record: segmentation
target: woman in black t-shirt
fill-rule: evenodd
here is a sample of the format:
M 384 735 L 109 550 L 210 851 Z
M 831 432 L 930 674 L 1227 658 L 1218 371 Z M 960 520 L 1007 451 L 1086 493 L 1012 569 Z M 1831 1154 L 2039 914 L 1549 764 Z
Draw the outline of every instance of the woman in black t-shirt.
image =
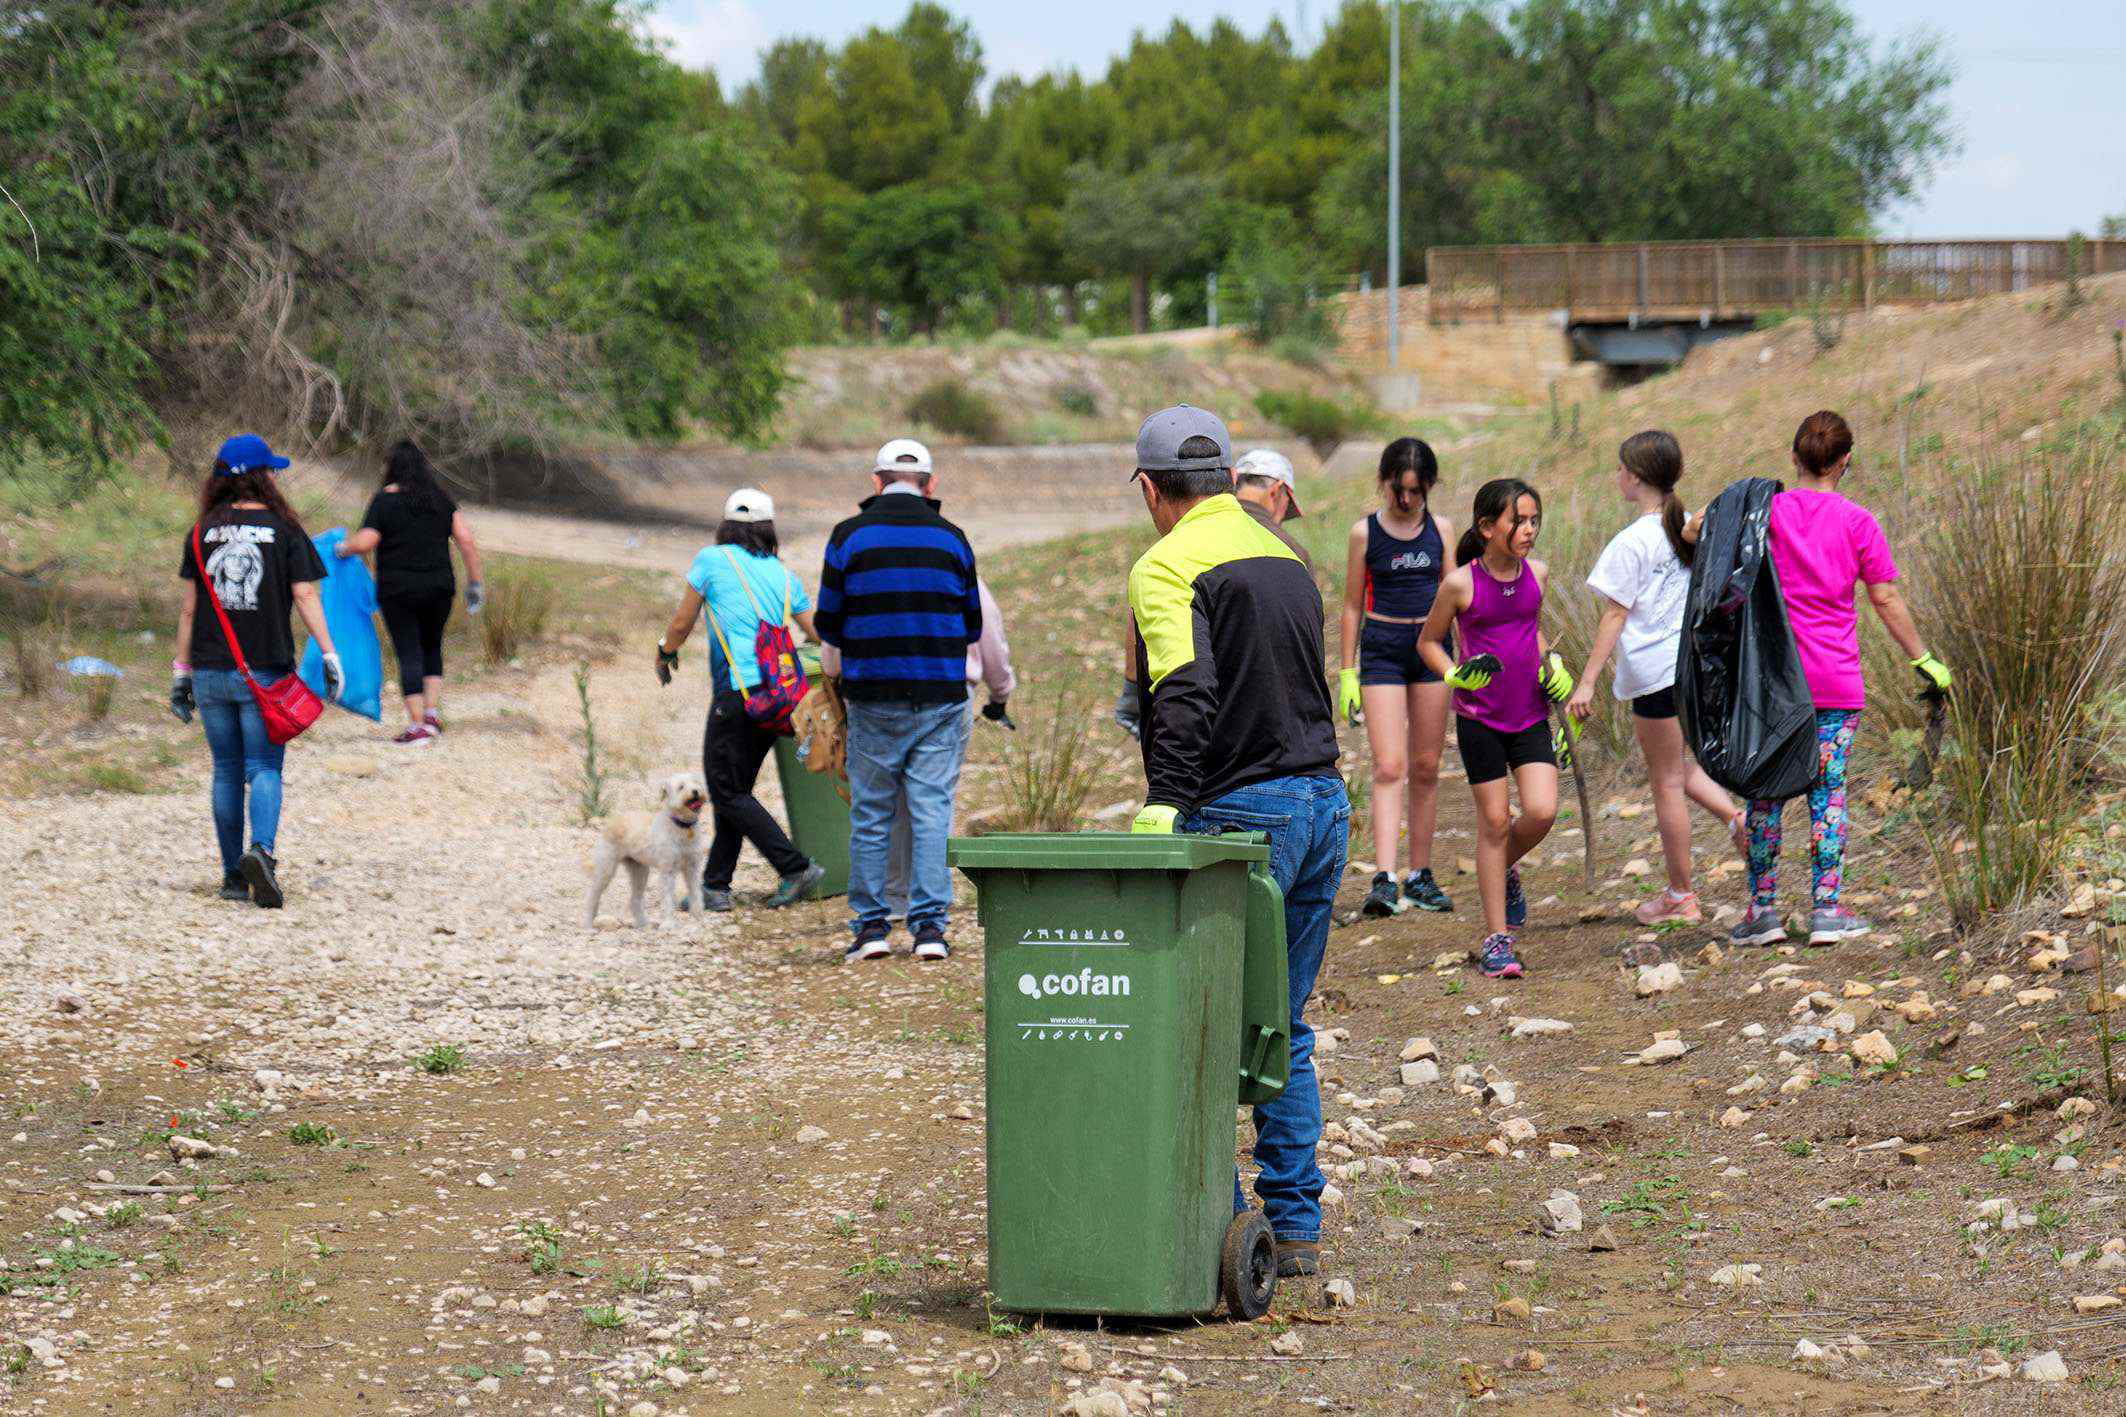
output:
M 409 727 L 392 741 L 403 746 L 423 746 L 441 734 L 440 701 L 443 679 L 443 637 L 456 589 L 449 547 L 454 540 L 466 562 L 468 614 L 478 614 L 483 601 L 481 560 L 467 521 L 438 480 L 423 451 L 411 440 L 401 440 L 389 452 L 382 485 L 367 509 L 361 529 L 338 543 L 337 554 L 343 557 L 375 552 L 377 599 L 398 663 Z
M 222 897 L 276 909 L 284 902 L 274 855 L 281 806 L 284 745 L 273 743 L 213 603 L 218 600 L 246 666 L 260 686 L 270 686 L 295 670 L 296 652 L 289 622 L 292 609 L 321 647 L 328 692 L 337 701 L 344 679 L 316 587 L 326 573 L 320 556 L 272 479 L 271 471 L 289 466 L 259 437 L 241 434 L 225 442 L 201 490 L 199 523 L 186 534 L 178 575 L 187 583 L 180 607 L 170 706 L 180 720 L 188 723 L 197 708 L 213 759 L 211 801 L 223 871 Z M 243 850 L 247 789 L 251 846 Z M 202 593 L 201 563 L 214 599 Z

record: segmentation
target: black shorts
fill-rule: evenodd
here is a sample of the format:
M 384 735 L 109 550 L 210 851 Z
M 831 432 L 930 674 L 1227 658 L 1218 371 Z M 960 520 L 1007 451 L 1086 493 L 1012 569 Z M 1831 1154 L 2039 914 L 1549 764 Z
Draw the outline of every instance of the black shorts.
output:
M 1468 782 L 1477 785 L 1504 778 L 1513 770 L 1532 764 L 1555 765 L 1551 729 L 1546 718 L 1516 733 L 1505 733 L 1466 716 L 1456 714 L 1457 742 Z
M 1634 697 L 1631 701 L 1632 712 L 1635 717 L 1652 720 L 1673 719 L 1678 716 L 1672 685 L 1644 695 Z
M 1424 663 L 1416 648 L 1420 625 L 1391 623 L 1367 617 L 1361 623 L 1358 672 L 1360 685 L 1404 685 L 1440 682 L 1441 676 Z

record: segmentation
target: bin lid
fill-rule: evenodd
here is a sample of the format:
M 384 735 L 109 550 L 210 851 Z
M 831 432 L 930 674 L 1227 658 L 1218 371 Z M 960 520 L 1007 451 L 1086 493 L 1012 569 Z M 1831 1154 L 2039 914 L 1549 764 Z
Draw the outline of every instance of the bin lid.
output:
M 1217 835 L 1111 832 L 1074 833 L 1008 833 L 952 838 L 948 841 L 948 864 L 966 870 L 998 869 L 1031 870 L 1193 870 L 1228 861 L 1267 862 L 1270 849 L 1257 832 Z

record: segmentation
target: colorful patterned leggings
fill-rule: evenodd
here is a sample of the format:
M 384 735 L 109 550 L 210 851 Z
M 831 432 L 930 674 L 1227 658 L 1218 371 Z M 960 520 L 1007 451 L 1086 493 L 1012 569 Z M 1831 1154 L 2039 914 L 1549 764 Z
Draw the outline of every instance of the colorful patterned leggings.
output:
M 1846 794 L 1847 761 L 1860 712 L 1829 709 L 1816 714 L 1820 769 L 1818 777 L 1808 794 L 1813 846 L 1813 896 L 1816 909 L 1832 909 L 1838 902 L 1847 825 Z M 1778 858 L 1781 846 L 1783 801 L 1751 801 L 1747 808 L 1748 858 L 1753 908 L 1770 909 L 1776 905 Z

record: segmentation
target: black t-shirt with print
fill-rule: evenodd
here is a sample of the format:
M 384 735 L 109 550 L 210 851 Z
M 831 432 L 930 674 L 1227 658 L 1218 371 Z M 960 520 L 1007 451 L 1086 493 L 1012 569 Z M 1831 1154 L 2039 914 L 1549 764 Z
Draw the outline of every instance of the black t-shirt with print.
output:
M 368 506 L 362 525 L 379 533 L 380 539 L 376 552 L 377 592 L 379 599 L 454 591 L 455 583 L 449 547 L 455 503 L 445 494 L 439 507 L 425 507 L 404 492 L 379 491 Z
M 247 663 L 255 673 L 268 675 L 292 672 L 296 659 L 291 624 L 293 584 L 324 579 L 327 572 L 310 538 L 267 509 L 222 510 L 200 530 L 200 546 L 209 578 L 235 632 Z M 196 668 L 233 669 L 237 667 L 208 595 L 198 596 L 189 659 Z M 191 582 L 200 579 L 189 532 L 181 556 L 180 575 Z

